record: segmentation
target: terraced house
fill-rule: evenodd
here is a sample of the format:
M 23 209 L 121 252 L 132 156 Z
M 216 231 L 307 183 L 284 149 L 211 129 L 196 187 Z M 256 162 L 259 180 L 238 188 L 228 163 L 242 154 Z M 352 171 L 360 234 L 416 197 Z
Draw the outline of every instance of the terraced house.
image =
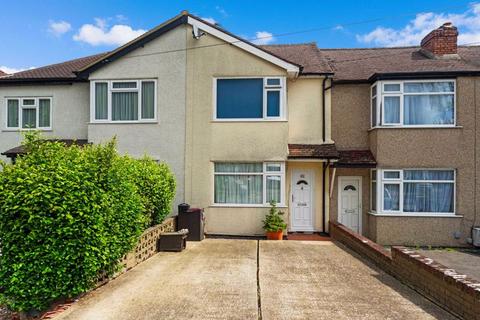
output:
M 419 47 L 378 49 L 320 49 L 314 44 L 257 46 L 186 12 L 182 13 L 114 51 L 0 77 L 0 114 L 2 126 L 0 148 L 5 157 L 15 158 L 20 152 L 21 130 L 40 129 L 48 136 L 72 143 L 99 143 L 117 135 L 119 150 L 138 157 L 147 154 L 170 165 L 177 176 L 178 188 L 176 203 L 187 202 L 193 206 L 205 208 L 206 230 L 209 234 L 248 235 L 263 234 L 261 222 L 272 200 L 286 213 L 289 232 L 328 232 L 328 221 L 338 221 L 382 244 L 466 245 L 471 237 L 472 227 L 479 224 L 477 218 L 477 107 L 476 92 L 480 84 L 480 47 L 456 47 L 457 31 L 452 25 L 444 25 L 427 36 Z

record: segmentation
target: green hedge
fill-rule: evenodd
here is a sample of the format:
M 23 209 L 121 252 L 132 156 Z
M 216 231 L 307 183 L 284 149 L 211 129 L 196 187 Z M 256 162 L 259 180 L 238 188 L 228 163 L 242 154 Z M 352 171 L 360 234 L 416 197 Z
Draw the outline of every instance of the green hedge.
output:
M 118 261 L 134 247 L 145 227 L 154 221 L 159 222 L 170 210 L 170 204 L 175 192 L 175 183 L 168 167 L 147 159 L 140 161 L 118 155 L 115 149 L 115 141 L 102 145 L 92 145 L 81 148 L 76 146 L 67 147 L 59 142 L 42 142 L 36 134 L 27 134 L 25 144 L 30 153 L 17 160 L 15 165 L 3 165 L 3 170 L 0 174 L 0 297 L 0 301 L 15 311 L 43 310 L 58 298 L 73 297 L 93 287 L 101 271 L 111 275 L 117 269 Z M 149 180 L 165 177 L 165 181 L 158 183 Z
M 143 202 L 145 215 L 149 226 L 160 224 L 171 211 L 172 202 L 175 196 L 176 186 L 176 181 L 173 174 L 165 163 L 159 163 L 146 156 L 139 160 L 133 159 L 129 159 L 130 174 L 133 178 Z

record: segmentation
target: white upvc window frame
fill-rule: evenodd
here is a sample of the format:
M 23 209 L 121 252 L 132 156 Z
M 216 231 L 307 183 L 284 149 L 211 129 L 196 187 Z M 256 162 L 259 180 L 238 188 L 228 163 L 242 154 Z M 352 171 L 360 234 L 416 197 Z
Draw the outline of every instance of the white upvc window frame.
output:
M 273 121 L 271 122 L 280 121 L 285 121 L 287 118 L 287 99 L 286 95 L 287 89 L 287 84 L 286 77 L 282 76 L 247 76 L 243 77 L 213 77 L 213 111 L 212 120 L 218 122 L 246 122 Z M 263 79 L 263 96 L 262 109 L 263 117 L 259 118 L 217 118 L 217 81 L 223 79 Z M 267 91 L 280 91 L 280 97 L 279 116 L 267 116 Z M 280 85 L 268 85 L 267 82 L 270 79 L 280 79 Z
M 33 130 L 47 131 L 52 130 L 53 114 L 53 98 L 50 96 L 21 96 L 17 97 L 5 97 L 5 123 L 4 123 L 6 131 L 13 131 L 20 130 L 24 131 Z M 39 100 L 50 100 L 49 120 L 50 126 L 46 127 L 39 127 Z M 17 99 L 18 103 L 18 126 L 14 127 L 8 126 L 8 101 Z M 36 128 L 23 128 L 23 109 L 35 109 L 36 115 Z M 34 100 L 34 105 L 24 105 L 24 100 Z
M 452 216 L 456 216 L 456 193 L 457 173 L 455 169 L 449 168 L 414 168 L 392 169 L 383 169 L 377 168 L 371 170 L 371 192 L 376 192 L 377 195 L 376 202 L 377 211 L 371 210 L 372 214 L 398 216 L 432 216 L 437 217 Z M 403 184 L 406 183 L 453 183 L 453 212 L 404 212 L 403 207 L 404 199 Z M 453 180 L 404 180 L 404 171 L 409 171 L 411 170 L 445 171 L 453 171 Z M 384 184 L 399 184 L 399 210 L 384 210 Z M 400 172 L 400 178 L 384 178 L 384 172 Z M 372 172 L 376 170 L 376 191 L 372 187 L 373 177 Z M 372 195 L 370 199 L 372 200 Z
M 158 83 L 157 79 L 151 78 L 144 79 L 121 79 L 117 80 L 113 79 L 105 80 L 92 80 L 90 83 L 90 119 L 91 123 L 111 123 L 115 124 L 128 123 L 153 123 L 157 122 L 157 97 Z M 138 120 L 112 120 L 112 92 L 138 92 Z M 154 82 L 154 117 L 142 119 L 142 82 Z M 107 119 L 95 119 L 95 113 L 96 108 L 95 103 L 95 85 L 98 83 L 107 83 Z M 136 88 L 113 88 L 113 83 L 127 83 L 130 82 L 136 82 Z
M 267 192 L 267 177 L 272 176 L 280 176 L 281 182 L 280 181 L 281 186 L 280 191 L 281 201 L 276 204 L 279 207 L 284 207 L 286 202 L 285 191 L 285 162 L 275 161 L 267 161 L 262 163 L 263 172 L 242 172 L 238 173 L 226 172 L 215 172 L 215 168 L 213 173 L 214 177 L 217 175 L 255 175 L 262 176 L 262 200 L 263 204 L 249 204 L 227 203 L 215 203 L 215 183 L 213 183 L 213 197 L 212 202 L 214 206 L 223 207 L 221 206 L 230 207 L 268 207 L 270 204 L 266 202 Z M 272 171 L 267 169 L 268 165 L 273 165 L 279 165 L 281 171 Z M 254 163 L 251 161 L 239 161 L 236 163 Z M 224 162 L 229 163 L 234 163 L 230 161 L 217 161 L 213 163 L 220 163 Z
M 370 211 L 373 212 L 377 212 L 378 210 L 378 190 L 379 180 L 378 173 L 377 169 L 374 169 L 370 170 Z M 375 199 L 377 200 L 373 202 L 373 197 L 374 193 L 376 195 Z M 375 183 L 375 188 L 373 187 L 373 183 Z M 375 205 L 375 210 L 373 207 L 374 203 Z
M 450 128 L 456 126 L 457 116 L 457 96 L 456 79 L 417 79 L 413 80 L 387 80 L 377 81 L 370 86 L 370 110 L 371 128 L 386 128 L 390 127 L 399 128 Z M 404 124 L 404 95 L 448 95 L 453 94 L 454 109 L 453 116 L 453 124 L 420 124 L 418 125 Z M 407 93 L 404 92 L 404 83 L 426 83 L 428 82 L 453 82 L 453 92 L 429 92 Z M 384 108 L 385 106 L 384 99 L 389 96 L 400 96 L 400 114 L 398 123 L 385 123 L 385 112 Z M 385 84 L 397 84 L 401 87 L 399 91 L 385 91 Z M 372 106 L 374 97 L 376 97 L 376 123 L 373 123 L 372 118 Z M 375 95 L 372 94 L 372 90 L 375 85 L 377 89 Z

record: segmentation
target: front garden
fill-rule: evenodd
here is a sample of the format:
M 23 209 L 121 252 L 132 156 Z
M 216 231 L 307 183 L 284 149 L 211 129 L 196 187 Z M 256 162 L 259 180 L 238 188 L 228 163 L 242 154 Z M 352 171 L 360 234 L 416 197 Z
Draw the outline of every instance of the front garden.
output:
M 168 166 L 148 158 L 135 159 L 117 154 L 115 139 L 103 145 L 67 146 L 62 143 L 43 140 L 37 133 L 28 133 L 25 137 L 24 145 L 28 153 L 17 160 L 15 164 L 2 164 L 0 175 L 0 304 L 7 305 L 11 310 L 27 312 L 47 309 L 53 301 L 74 297 L 93 288 L 101 274 L 113 275 L 118 269 L 120 259 L 134 247 L 143 231 L 147 228 L 162 222 L 170 212 L 175 192 L 175 179 Z

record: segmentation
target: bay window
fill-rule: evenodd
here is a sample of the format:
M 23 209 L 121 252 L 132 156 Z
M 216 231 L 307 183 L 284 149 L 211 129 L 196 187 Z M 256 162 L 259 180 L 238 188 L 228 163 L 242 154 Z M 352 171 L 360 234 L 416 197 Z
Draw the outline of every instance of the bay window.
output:
M 215 100 L 215 110 L 214 118 L 218 120 L 235 120 L 239 121 L 252 120 L 282 120 L 285 116 L 285 78 L 273 77 L 271 78 L 222 78 L 214 79 L 214 85 L 216 93 Z
M 273 201 L 281 205 L 284 203 L 284 175 L 285 177 L 284 163 L 271 162 L 261 163 L 227 163 L 219 162 L 214 164 L 214 204 L 237 205 L 265 205 Z
M 371 180 L 372 200 L 371 210 L 383 213 L 400 214 L 454 214 L 455 210 L 455 171 L 450 169 L 426 169 L 381 170 L 379 169 L 371 172 Z M 380 211 L 375 209 L 380 207 Z
M 22 98 L 6 98 L 6 129 L 36 129 L 47 130 L 51 129 L 51 114 L 52 98 L 48 97 L 26 97 Z
M 403 126 L 407 127 L 422 126 L 455 126 L 455 80 L 430 80 L 412 81 L 378 81 L 372 86 L 371 93 L 371 121 L 372 127 Z
M 154 121 L 156 118 L 156 80 L 149 79 L 147 80 L 122 80 L 96 81 L 92 82 L 91 91 L 92 96 L 91 100 L 92 106 L 92 122 L 143 122 Z

